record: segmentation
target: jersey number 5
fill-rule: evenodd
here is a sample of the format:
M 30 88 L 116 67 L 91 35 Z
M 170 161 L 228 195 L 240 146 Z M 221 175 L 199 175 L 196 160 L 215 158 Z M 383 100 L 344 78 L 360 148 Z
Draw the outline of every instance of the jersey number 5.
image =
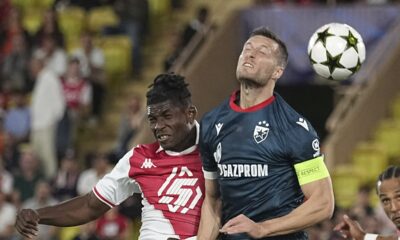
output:
M 196 185 L 198 178 L 193 177 L 193 173 L 186 167 L 181 167 L 178 174 L 178 167 L 174 167 L 171 173 L 164 183 L 158 191 L 158 196 L 160 196 L 159 203 L 167 204 L 170 212 L 180 212 L 184 214 L 195 207 L 202 195 L 200 187 Z M 194 194 L 194 198 L 192 197 Z

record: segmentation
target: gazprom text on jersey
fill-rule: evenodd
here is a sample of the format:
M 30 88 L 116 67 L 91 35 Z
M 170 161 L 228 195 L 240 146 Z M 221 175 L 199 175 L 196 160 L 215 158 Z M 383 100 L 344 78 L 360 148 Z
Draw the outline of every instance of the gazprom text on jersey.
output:
M 218 165 L 220 172 L 220 176 L 225 177 L 263 177 L 268 176 L 268 165 L 262 164 L 218 164 Z

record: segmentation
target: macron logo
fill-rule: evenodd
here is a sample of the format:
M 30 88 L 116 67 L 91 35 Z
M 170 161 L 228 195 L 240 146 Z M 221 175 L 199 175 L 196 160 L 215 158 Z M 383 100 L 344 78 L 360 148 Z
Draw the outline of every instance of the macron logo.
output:
M 296 123 L 303 127 L 304 128 L 308 131 L 309 131 L 309 128 L 307 123 L 303 118 L 299 118 L 299 119 Z
M 223 123 L 219 123 L 215 125 L 215 126 L 217 132 L 217 136 L 218 136 L 223 125 Z
M 151 159 L 149 158 L 145 158 L 143 163 L 140 168 L 142 169 L 145 168 L 149 168 L 147 169 L 154 167 L 156 167 L 153 163 Z

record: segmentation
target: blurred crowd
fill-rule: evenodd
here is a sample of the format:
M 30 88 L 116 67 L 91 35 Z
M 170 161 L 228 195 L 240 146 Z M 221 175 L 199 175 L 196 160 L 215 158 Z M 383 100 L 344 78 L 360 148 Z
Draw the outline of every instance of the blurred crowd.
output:
M 108 74 L 106 72 L 105 52 L 95 44 L 95 39 L 110 35 L 123 35 L 135 43 L 136 48 L 132 48 L 132 72 L 140 73 L 141 69 L 140 42 L 146 31 L 148 4 L 146 0 L 116 1 L 57 1 L 40 11 L 42 19 L 38 28 L 34 31 L 27 29 L 24 19 L 27 10 L 11 1 L 5 0 L 0 2 L 0 239 L 19 239 L 14 230 L 15 215 L 19 208 L 36 208 L 53 204 L 89 192 L 98 180 L 107 173 L 118 158 L 128 150 L 129 142 L 134 136 L 144 116 L 141 99 L 134 95 L 122 112 L 119 133 L 114 150 L 105 153 L 99 150 L 84 154 L 78 154 L 78 134 L 88 127 L 95 128 L 102 116 L 106 94 Z M 70 239 L 125 239 L 130 221 L 140 216 L 140 203 L 135 196 L 95 222 L 84 226 Z M 84 27 L 71 48 L 70 37 L 60 29 L 59 12 L 70 6 L 78 7 L 86 11 L 103 6 L 114 10 L 119 19 L 119 25 L 105 27 L 98 32 L 94 32 Z M 38 239 L 61 239 L 61 228 L 41 226 Z
M 78 137 L 81 130 L 88 127 L 96 127 L 103 114 L 108 79 L 104 49 L 96 45 L 96 39 L 106 36 L 123 34 L 129 38 L 133 46 L 130 53 L 132 61 L 131 73 L 133 77 L 141 75 L 143 62 L 142 51 L 143 42 L 149 30 L 149 5 L 147 0 L 56 0 L 48 8 L 42 9 L 40 25 L 33 33 L 23 22 L 25 10 L 7 0 L 1 0 L 0 5 L 0 239 L 21 239 L 14 232 L 15 213 L 21 208 L 37 208 L 53 204 L 89 192 L 98 180 L 110 170 L 113 164 L 129 150 L 129 143 L 136 134 L 145 115 L 140 96 L 132 96 L 121 114 L 117 140 L 114 149 L 107 153 L 100 150 L 85 154 L 83 158 L 79 157 Z M 95 222 L 84 225 L 68 239 L 126 239 L 133 219 L 140 218 L 140 197 L 133 196 L 122 204 L 112 210 Z M 106 26 L 97 32 L 84 28 L 79 33 L 79 40 L 70 47 L 70 38 L 61 30 L 58 13 L 69 6 L 79 7 L 87 12 L 98 7 L 107 6 L 114 11 L 119 20 L 118 25 Z M 340 239 L 332 230 L 339 217 L 345 212 L 349 212 L 360 220 L 368 232 L 386 232 L 394 230 L 384 219 L 382 212 L 372 207 L 370 203 L 363 198 L 360 190 L 360 200 L 347 211 L 338 209 L 333 220 L 324 222 L 315 227 L 309 229 L 310 239 Z M 209 16 L 209 9 L 203 6 L 198 9 L 194 18 L 183 27 L 164 63 L 165 70 L 169 70 L 181 53 L 197 32 L 204 32 Z M 43 240 L 64 239 L 59 227 L 41 226 L 38 238 Z M 181 8 L 184 1 L 171 0 L 172 7 Z M 284 2 L 286 1 L 257 1 L 259 3 Z M 297 1 L 302 4 L 311 1 Z

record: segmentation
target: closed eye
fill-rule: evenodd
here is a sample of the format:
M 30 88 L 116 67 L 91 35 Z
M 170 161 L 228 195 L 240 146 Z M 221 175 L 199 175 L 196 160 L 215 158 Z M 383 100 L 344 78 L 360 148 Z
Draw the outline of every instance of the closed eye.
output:
M 166 114 L 165 113 L 164 118 L 168 120 L 171 119 L 172 119 L 172 115 L 170 114 Z
M 148 117 L 148 120 L 150 124 L 152 124 L 156 123 L 156 119 L 152 117 Z
M 263 55 L 267 55 L 267 52 L 262 50 L 259 50 L 258 52 Z

